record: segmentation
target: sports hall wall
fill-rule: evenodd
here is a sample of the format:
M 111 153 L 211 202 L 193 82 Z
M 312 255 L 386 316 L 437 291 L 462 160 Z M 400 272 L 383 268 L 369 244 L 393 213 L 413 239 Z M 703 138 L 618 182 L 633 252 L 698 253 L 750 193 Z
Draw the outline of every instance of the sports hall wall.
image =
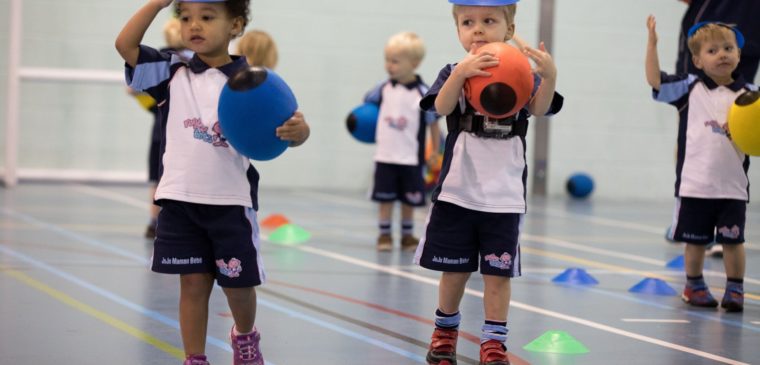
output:
M 596 186 L 593 197 L 625 200 L 670 199 L 673 191 L 676 114 L 675 108 L 652 101 L 644 75 L 643 62 L 646 39 L 646 15 L 657 15 L 662 69 L 673 71 L 678 30 L 685 5 L 675 0 L 556 0 L 553 53 L 558 67 L 558 90 L 567 97 L 563 112 L 550 120 L 549 195 L 564 196 L 564 184 L 571 172 L 583 171 L 593 176 Z M 276 71 L 291 85 L 313 133 L 306 145 L 287 151 L 276 160 L 257 163 L 265 187 L 319 188 L 363 192 L 368 188 L 372 172 L 372 146 L 354 141 L 345 130 L 344 119 L 349 110 L 360 103 L 365 91 L 386 77 L 383 67 L 383 47 L 387 37 L 401 30 L 416 31 L 426 42 L 427 54 L 418 72 L 431 84 L 443 64 L 457 61 L 465 54 L 457 40 L 449 3 L 445 0 L 252 0 L 252 27 L 268 31 L 279 45 L 280 61 Z M 21 120 L 18 163 L 21 177 L 53 173 L 62 176 L 79 173 L 113 176 L 130 181 L 142 181 L 146 175 L 146 159 L 151 116 L 125 93 L 123 84 L 24 80 L 21 85 Z M 23 0 L 22 67 L 38 67 L 88 69 L 122 72 L 122 63 L 113 46 L 114 38 L 126 20 L 144 1 L 72 0 Z M 0 133 L 5 133 L 7 100 L 8 28 L 9 0 L 0 0 Z M 533 45 L 537 45 L 540 0 L 520 0 L 515 26 L 519 35 Z M 156 46 L 163 45 L 160 20 L 147 33 L 145 43 Z M 749 168 L 753 197 L 760 181 L 760 170 Z M 0 149 L 0 169 L 5 162 L 5 148 Z M 529 159 L 532 155 L 532 137 L 529 137 Z M 168 10 L 158 16 L 168 18 Z

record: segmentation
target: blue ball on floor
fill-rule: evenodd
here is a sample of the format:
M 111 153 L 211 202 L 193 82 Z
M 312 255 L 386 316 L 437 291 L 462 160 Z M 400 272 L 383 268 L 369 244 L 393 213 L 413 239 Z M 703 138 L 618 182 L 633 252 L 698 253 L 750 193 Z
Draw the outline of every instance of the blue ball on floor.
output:
M 258 67 L 249 67 L 239 71 L 228 80 L 221 93 L 218 106 L 219 123 L 224 136 L 237 151 L 251 159 L 263 161 L 274 159 L 287 149 L 289 142 L 281 140 L 275 133 L 275 129 L 292 117 L 298 106 L 294 94 L 284 80 L 271 70 Z
M 346 120 L 346 126 L 350 134 L 359 141 L 366 143 L 375 143 L 375 137 L 377 121 L 379 113 L 379 106 L 372 103 L 365 103 L 358 106 L 351 111 Z
M 567 191 L 572 197 L 577 198 L 584 198 L 591 194 L 592 190 L 593 192 L 594 184 L 593 179 L 589 175 L 582 173 L 577 173 L 570 176 L 567 181 L 566 186 Z

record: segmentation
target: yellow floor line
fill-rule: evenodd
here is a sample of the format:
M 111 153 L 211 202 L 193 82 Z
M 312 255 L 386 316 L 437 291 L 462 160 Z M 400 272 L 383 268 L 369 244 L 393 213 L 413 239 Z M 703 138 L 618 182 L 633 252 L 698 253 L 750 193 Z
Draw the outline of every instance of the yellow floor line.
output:
M 0 272 L 5 273 L 21 282 L 50 296 L 57 300 L 99 320 L 159 349 L 177 359 L 185 360 L 184 351 L 120 320 L 87 304 L 83 303 L 60 291 L 50 287 L 43 283 L 17 270 L 0 268 Z
M 637 274 L 646 277 L 657 278 L 667 282 L 678 283 L 678 280 L 668 276 L 646 271 L 631 269 L 621 266 L 608 264 L 597 261 L 579 258 L 574 256 L 551 252 L 545 250 L 521 246 L 520 250 L 525 253 L 535 254 L 541 256 L 553 258 L 559 260 L 571 262 L 584 265 L 588 267 L 593 267 L 599 269 L 603 269 L 615 272 L 630 274 Z M 756 300 L 760 300 L 760 295 L 745 292 L 745 298 L 750 298 Z M 724 292 L 724 288 L 717 288 L 720 292 Z M 680 292 L 678 289 L 675 290 Z

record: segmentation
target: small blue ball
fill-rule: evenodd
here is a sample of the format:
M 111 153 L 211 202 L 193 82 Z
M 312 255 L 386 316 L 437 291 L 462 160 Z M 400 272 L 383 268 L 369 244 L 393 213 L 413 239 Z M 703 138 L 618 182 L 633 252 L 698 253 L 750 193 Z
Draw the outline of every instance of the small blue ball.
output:
M 349 132 L 353 137 L 362 142 L 367 143 L 375 143 L 375 138 L 376 128 L 379 111 L 378 105 L 371 103 L 365 103 L 353 109 L 346 119 L 346 125 Z
M 274 159 L 287 149 L 289 143 L 276 136 L 275 129 L 291 118 L 298 107 L 295 97 L 285 81 L 271 70 L 258 67 L 249 67 L 239 71 L 228 80 L 221 93 L 218 108 L 219 122 L 224 136 L 237 151 L 251 159 L 263 161 Z
M 589 175 L 582 173 L 577 173 L 570 176 L 570 177 L 567 181 L 566 186 L 568 193 L 575 198 L 584 198 L 590 195 L 594 187 L 594 183 L 592 179 Z

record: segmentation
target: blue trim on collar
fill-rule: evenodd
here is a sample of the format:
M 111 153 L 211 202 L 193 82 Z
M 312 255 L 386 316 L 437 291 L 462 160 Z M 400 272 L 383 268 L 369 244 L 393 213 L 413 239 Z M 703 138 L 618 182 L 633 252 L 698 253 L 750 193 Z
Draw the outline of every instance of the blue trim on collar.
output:
M 235 72 L 244 67 L 247 67 L 248 65 L 244 57 L 233 55 L 231 55 L 232 60 L 233 61 L 220 67 L 217 68 L 227 76 L 227 77 L 231 77 Z M 211 67 L 199 58 L 197 54 L 194 54 L 192 59 L 188 62 L 188 66 L 192 72 L 198 74 L 206 71 Z

